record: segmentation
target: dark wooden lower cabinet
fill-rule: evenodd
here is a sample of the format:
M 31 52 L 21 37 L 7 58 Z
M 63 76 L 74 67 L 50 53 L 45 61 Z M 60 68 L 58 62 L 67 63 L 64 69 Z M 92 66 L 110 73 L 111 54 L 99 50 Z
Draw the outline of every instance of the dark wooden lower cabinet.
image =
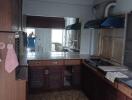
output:
M 80 66 L 79 65 L 77 66 L 72 66 L 72 86 L 76 88 L 80 88 L 80 78 L 81 80 L 80 74 L 81 76 L 80 71 Z
M 60 89 L 64 87 L 64 66 L 51 66 L 49 72 L 49 89 Z
M 132 98 L 128 98 L 125 100 L 132 100 Z
M 64 84 L 64 77 L 63 79 L 64 75 L 64 66 L 49 66 L 45 67 L 41 66 L 42 67 L 33 67 L 29 68 L 29 84 L 30 92 L 39 91 L 49 90 L 54 89 L 62 88 Z
M 35 68 L 31 67 L 33 68 L 29 68 L 29 74 L 28 83 L 29 87 L 28 85 L 29 89 L 29 92 L 32 93 L 41 91 L 46 90 L 49 88 L 49 69 L 45 68 Z
M 81 74 L 81 78 L 82 76 L 81 80 L 82 84 L 81 82 L 83 92 L 87 95 L 90 100 L 130 100 L 132 99 L 127 99 L 127 97 L 122 93 L 115 88 L 110 84 L 105 81 L 96 74 L 96 72 L 88 67 L 84 65 L 83 67 L 82 65 Z

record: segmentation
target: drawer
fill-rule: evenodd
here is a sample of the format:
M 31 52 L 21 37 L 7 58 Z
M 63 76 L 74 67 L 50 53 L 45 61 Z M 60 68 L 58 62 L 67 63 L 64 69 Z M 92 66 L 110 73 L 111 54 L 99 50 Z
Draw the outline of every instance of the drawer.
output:
M 81 60 L 80 59 L 78 60 L 65 60 L 65 65 L 80 65 L 81 64 Z
M 28 61 L 28 65 L 31 66 L 41 66 L 45 65 L 43 61 Z
M 132 98 L 132 89 L 128 87 L 123 84 L 119 83 L 118 85 L 118 89 L 127 96 L 131 98 Z
M 47 66 L 51 66 L 60 65 L 64 65 L 64 61 L 62 60 L 47 60 L 46 63 L 47 61 Z
M 60 65 L 64 65 L 64 64 L 63 60 L 45 60 L 41 61 L 29 61 L 29 66 L 51 66 Z

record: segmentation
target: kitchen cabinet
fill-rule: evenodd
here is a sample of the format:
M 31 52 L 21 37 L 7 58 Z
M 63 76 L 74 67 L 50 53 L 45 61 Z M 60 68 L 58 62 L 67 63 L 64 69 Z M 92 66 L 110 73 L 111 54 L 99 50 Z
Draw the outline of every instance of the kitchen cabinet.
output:
M 112 45 L 111 41 L 113 40 L 111 38 L 107 36 L 103 36 L 102 41 L 102 48 L 101 46 L 102 50 L 101 48 L 102 52 L 102 53 L 101 57 L 102 56 L 105 58 L 111 58 Z
M 41 89 L 42 88 L 47 89 L 49 87 L 48 84 L 48 76 L 49 78 L 48 73 L 48 69 L 47 68 L 43 69 L 41 69 L 31 68 L 33 69 L 29 68 L 29 80 L 30 78 L 29 83 L 31 85 L 29 85 L 32 91 L 32 89 Z
M 81 74 L 81 81 L 82 89 L 86 95 L 90 100 L 95 100 L 95 93 L 96 87 L 95 89 L 96 85 L 95 83 L 94 80 L 95 82 L 95 77 L 94 73 L 90 70 L 89 69 L 87 66 L 82 66 L 81 71 L 82 71 Z
M 29 83 L 29 89 L 30 87 L 29 91 L 32 92 L 33 92 L 37 90 L 38 92 L 40 91 L 51 90 L 55 89 L 62 88 L 64 84 L 64 77 L 63 79 L 64 71 L 63 60 L 44 60 L 42 61 L 29 61 L 29 79 L 28 77 Z
M 125 100 L 132 100 L 132 98 L 128 98 Z
M 0 0 L 0 31 L 18 31 L 20 26 L 21 21 L 22 7 L 21 9 L 22 5 L 22 1 L 20 0 Z
M 108 82 L 106 81 L 109 81 L 105 79 L 99 75 L 98 74 L 97 70 L 90 69 L 93 67 L 89 65 L 85 66 L 87 65 L 83 65 L 81 71 L 82 71 L 81 74 L 82 89 L 83 91 L 90 100 L 126 100 L 126 95 L 125 95 L 119 91 L 112 85 Z
M 118 38 L 113 38 L 112 41 L 112 60 L 117 62 L 120 63 L 122 62 L 123 55 L 122 57 L 123 53 L 123 38 L 116 37 Z
M 80 75 L 81 70 L 80 72 L 81 64 L 81 60 L 79 59 L 68 59 L 70 60 L 66 59 L 68 60 L 64 60 L 65 66 L 65 76 L 64 74 L 65 83 L 63 84 L 67 83 L 69 83 L 68 87 L 79 89 L 80 89 L 80 83 L 81 75 L 80 77 L 81 73 Z M 64 85 L 66 86 L 68 84 Z M 66 74 L 69 73 L 68 75 Z
M 35 91 L 40 91 L 51 90 L 61 89 L 70 88 L 75 88 L 80 89 L 80 74 L 81 62 L 80 58 L 79 60 L 70 59 L 66 60 L 61 60 L 61 59 L 59 60 L 30 60 L 28 61 L 29 67 L 29 79 L 28 77 L 29 83 L 29 90 L 31 93 Z
M 122 64 L 123 60 L 124 42 L 124 35 L 125 37 L 124 33 L 125 33 L 123 28 L 119 29 L 102 29 L 101 33 L 100 34 L 100 55 L 103 57 L 116 62 Z

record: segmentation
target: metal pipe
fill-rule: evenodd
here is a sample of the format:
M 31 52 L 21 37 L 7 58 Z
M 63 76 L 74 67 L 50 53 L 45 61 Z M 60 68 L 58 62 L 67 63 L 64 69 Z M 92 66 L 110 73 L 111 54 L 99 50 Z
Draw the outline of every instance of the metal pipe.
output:
M 105 8 L 105 10 L 104 17 L 108 17 L 110 10 L 111 7 L 115 7 L 116 6 L 116 2 L 111 2 L 113 3 L 109 3 Z

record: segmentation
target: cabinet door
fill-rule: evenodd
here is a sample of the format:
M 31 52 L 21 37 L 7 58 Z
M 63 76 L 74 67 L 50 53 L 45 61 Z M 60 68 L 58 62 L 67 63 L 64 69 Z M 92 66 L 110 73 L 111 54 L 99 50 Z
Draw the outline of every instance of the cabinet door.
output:
M 16 90 L 16 100 L 26 100 L 26 81 L 21 80 L 23 81 L 17 81 Z
M 132 98 L 128 98 L 125 100 L 132 100 Z
M 117 91 L 117 93 L 116 100 L 127 100 L 127 99 L 126 95 L 125 95 L 119 91 Z
M 122 62 L 123 54 L 123 39 L 121 38 L 113 38 L 112 41 L 112 59 L 117 62 L 120 63 Z
M 48 89 L 49 85 L 48 80 L 49 76 L 48 75 L 49 72 L 48 69 L 41 69 L 31 68 L 33 69 L 29 69 L 29 88 L 32 89 Z
M 63 87 L 64 85 L 64 66 L 51 66 L 49 72 L 49 88 L 52 89 L 59 89 Z
M 73 87 L 81 88 L 80 87 L 80 66 L 73 66 L 72 69 L 72 83 Z
M 81 74 L 82 78 L 81 80 L 82 82 L 82 89 L 87 96 L 90 100 L 95 100 L 95 93 L 97 86 L 96 88 L 97 83 L 96 82 L 94 73 L 86 66 L 84 66 L 86 65 L 82 66 L 82 73 L 81 71 L 82 76 Z
M 106 58 L 111 58 L 112 50 L 112 41 L 111 43 L 112 39 L 110 37 L 104 36 L 102 39 L 102 47 L 101 48 L 102 52 L 102 56 Z
M 18 29 L 19 23 L 18 25 L 19 21 L 19 12 L 21 8 L 20 9 L 19 2 L 20 4 L 19 0 L 0 0 L 0 31 L 17 31 Z

